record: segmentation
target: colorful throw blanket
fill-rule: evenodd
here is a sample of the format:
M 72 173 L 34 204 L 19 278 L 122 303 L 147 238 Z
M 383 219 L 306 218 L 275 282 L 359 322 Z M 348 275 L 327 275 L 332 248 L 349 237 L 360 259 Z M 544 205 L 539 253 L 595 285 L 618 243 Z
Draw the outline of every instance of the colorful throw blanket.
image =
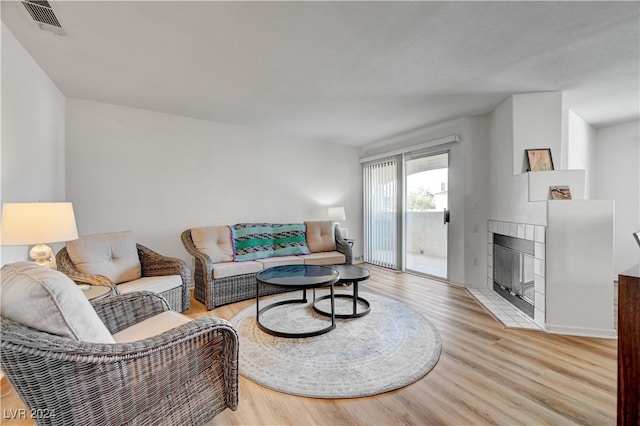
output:
M 310 251 L 307 245 L 306 238 L 306 224 L 273 224 L 274 246 L 275 252 L 275 256 L 283 256 L 305 254 L 310 254 Z
M 306 228 L 304 224 L 281 224 L 259 223 L 243 223 L 230 226 L 231 230 L 234 250 L 234 261 L 247 261 L 260 259 L 277 256 L 283 256 L 310 253 L 306 243 Z

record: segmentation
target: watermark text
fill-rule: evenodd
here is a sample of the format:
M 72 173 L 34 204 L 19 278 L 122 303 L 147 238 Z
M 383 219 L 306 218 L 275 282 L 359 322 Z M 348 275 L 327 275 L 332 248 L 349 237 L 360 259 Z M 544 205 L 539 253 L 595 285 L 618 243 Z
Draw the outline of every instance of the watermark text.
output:
M 3 409 L 2 416 L 3 419 L 50 419 L 55 417 L 55 410 L 49 409 L 32 409 L 16 408 L 14 409 Z

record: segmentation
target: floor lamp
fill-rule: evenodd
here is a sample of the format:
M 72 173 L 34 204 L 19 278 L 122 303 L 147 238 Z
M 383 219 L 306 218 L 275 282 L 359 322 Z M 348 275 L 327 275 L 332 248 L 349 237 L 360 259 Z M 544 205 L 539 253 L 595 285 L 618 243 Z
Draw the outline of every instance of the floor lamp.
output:
M 62 202 L 56 203 L 44 202 L 42 203 L 3 203 L 2 220 L 2 245 L 34 245 L 29 252 L 32 259 L 39 265 L 55 269 L 57 265 L 53 251 L 46 243 L 76 240 L 78 236 L 72 202 Z

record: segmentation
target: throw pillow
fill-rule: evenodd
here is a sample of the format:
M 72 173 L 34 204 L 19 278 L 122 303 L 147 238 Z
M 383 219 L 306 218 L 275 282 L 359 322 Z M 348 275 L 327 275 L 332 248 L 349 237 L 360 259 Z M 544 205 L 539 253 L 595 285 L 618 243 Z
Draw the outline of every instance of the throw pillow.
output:
M 2 277 L 1 284 L 0 312 L 3 317 L 26 326 L 48 333 L 81 341 L 97 343 L 116 343 L 81 290 L 69 277 L 58 271 L 42 267 L 33 262 L 18 262 L 3 266 L 1 270 Z
M 336 246 L 334 228 L 334 224 L 329 221 L 309 221 L 305 222 L 307 230 L 306 232 L 307 242 L 309 249 L 312 253 L 332 251 L 336 251 Z

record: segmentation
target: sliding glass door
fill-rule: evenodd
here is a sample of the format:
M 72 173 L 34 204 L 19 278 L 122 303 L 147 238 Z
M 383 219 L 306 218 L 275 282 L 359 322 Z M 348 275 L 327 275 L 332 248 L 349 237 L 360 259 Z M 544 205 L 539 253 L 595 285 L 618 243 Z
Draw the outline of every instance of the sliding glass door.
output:
M 448 279 L 448 210 L 449 184 L 448 173 L 449 151 L 436 153 L 412 152 L 385 158 L 363 164 L 365 227 L 364 261 L 369 263 L 394 269 L 411 271 L 443 279 Z
M 411 154 L 405 156 L 404 179 L 405 184 L 404 211 L 404 264 L 406 270 L 420 273 L 444 279 L 448 278 L 447 256 L 448 248 L 448 172 L 449 156 L 448 152 L 434 154 Z

